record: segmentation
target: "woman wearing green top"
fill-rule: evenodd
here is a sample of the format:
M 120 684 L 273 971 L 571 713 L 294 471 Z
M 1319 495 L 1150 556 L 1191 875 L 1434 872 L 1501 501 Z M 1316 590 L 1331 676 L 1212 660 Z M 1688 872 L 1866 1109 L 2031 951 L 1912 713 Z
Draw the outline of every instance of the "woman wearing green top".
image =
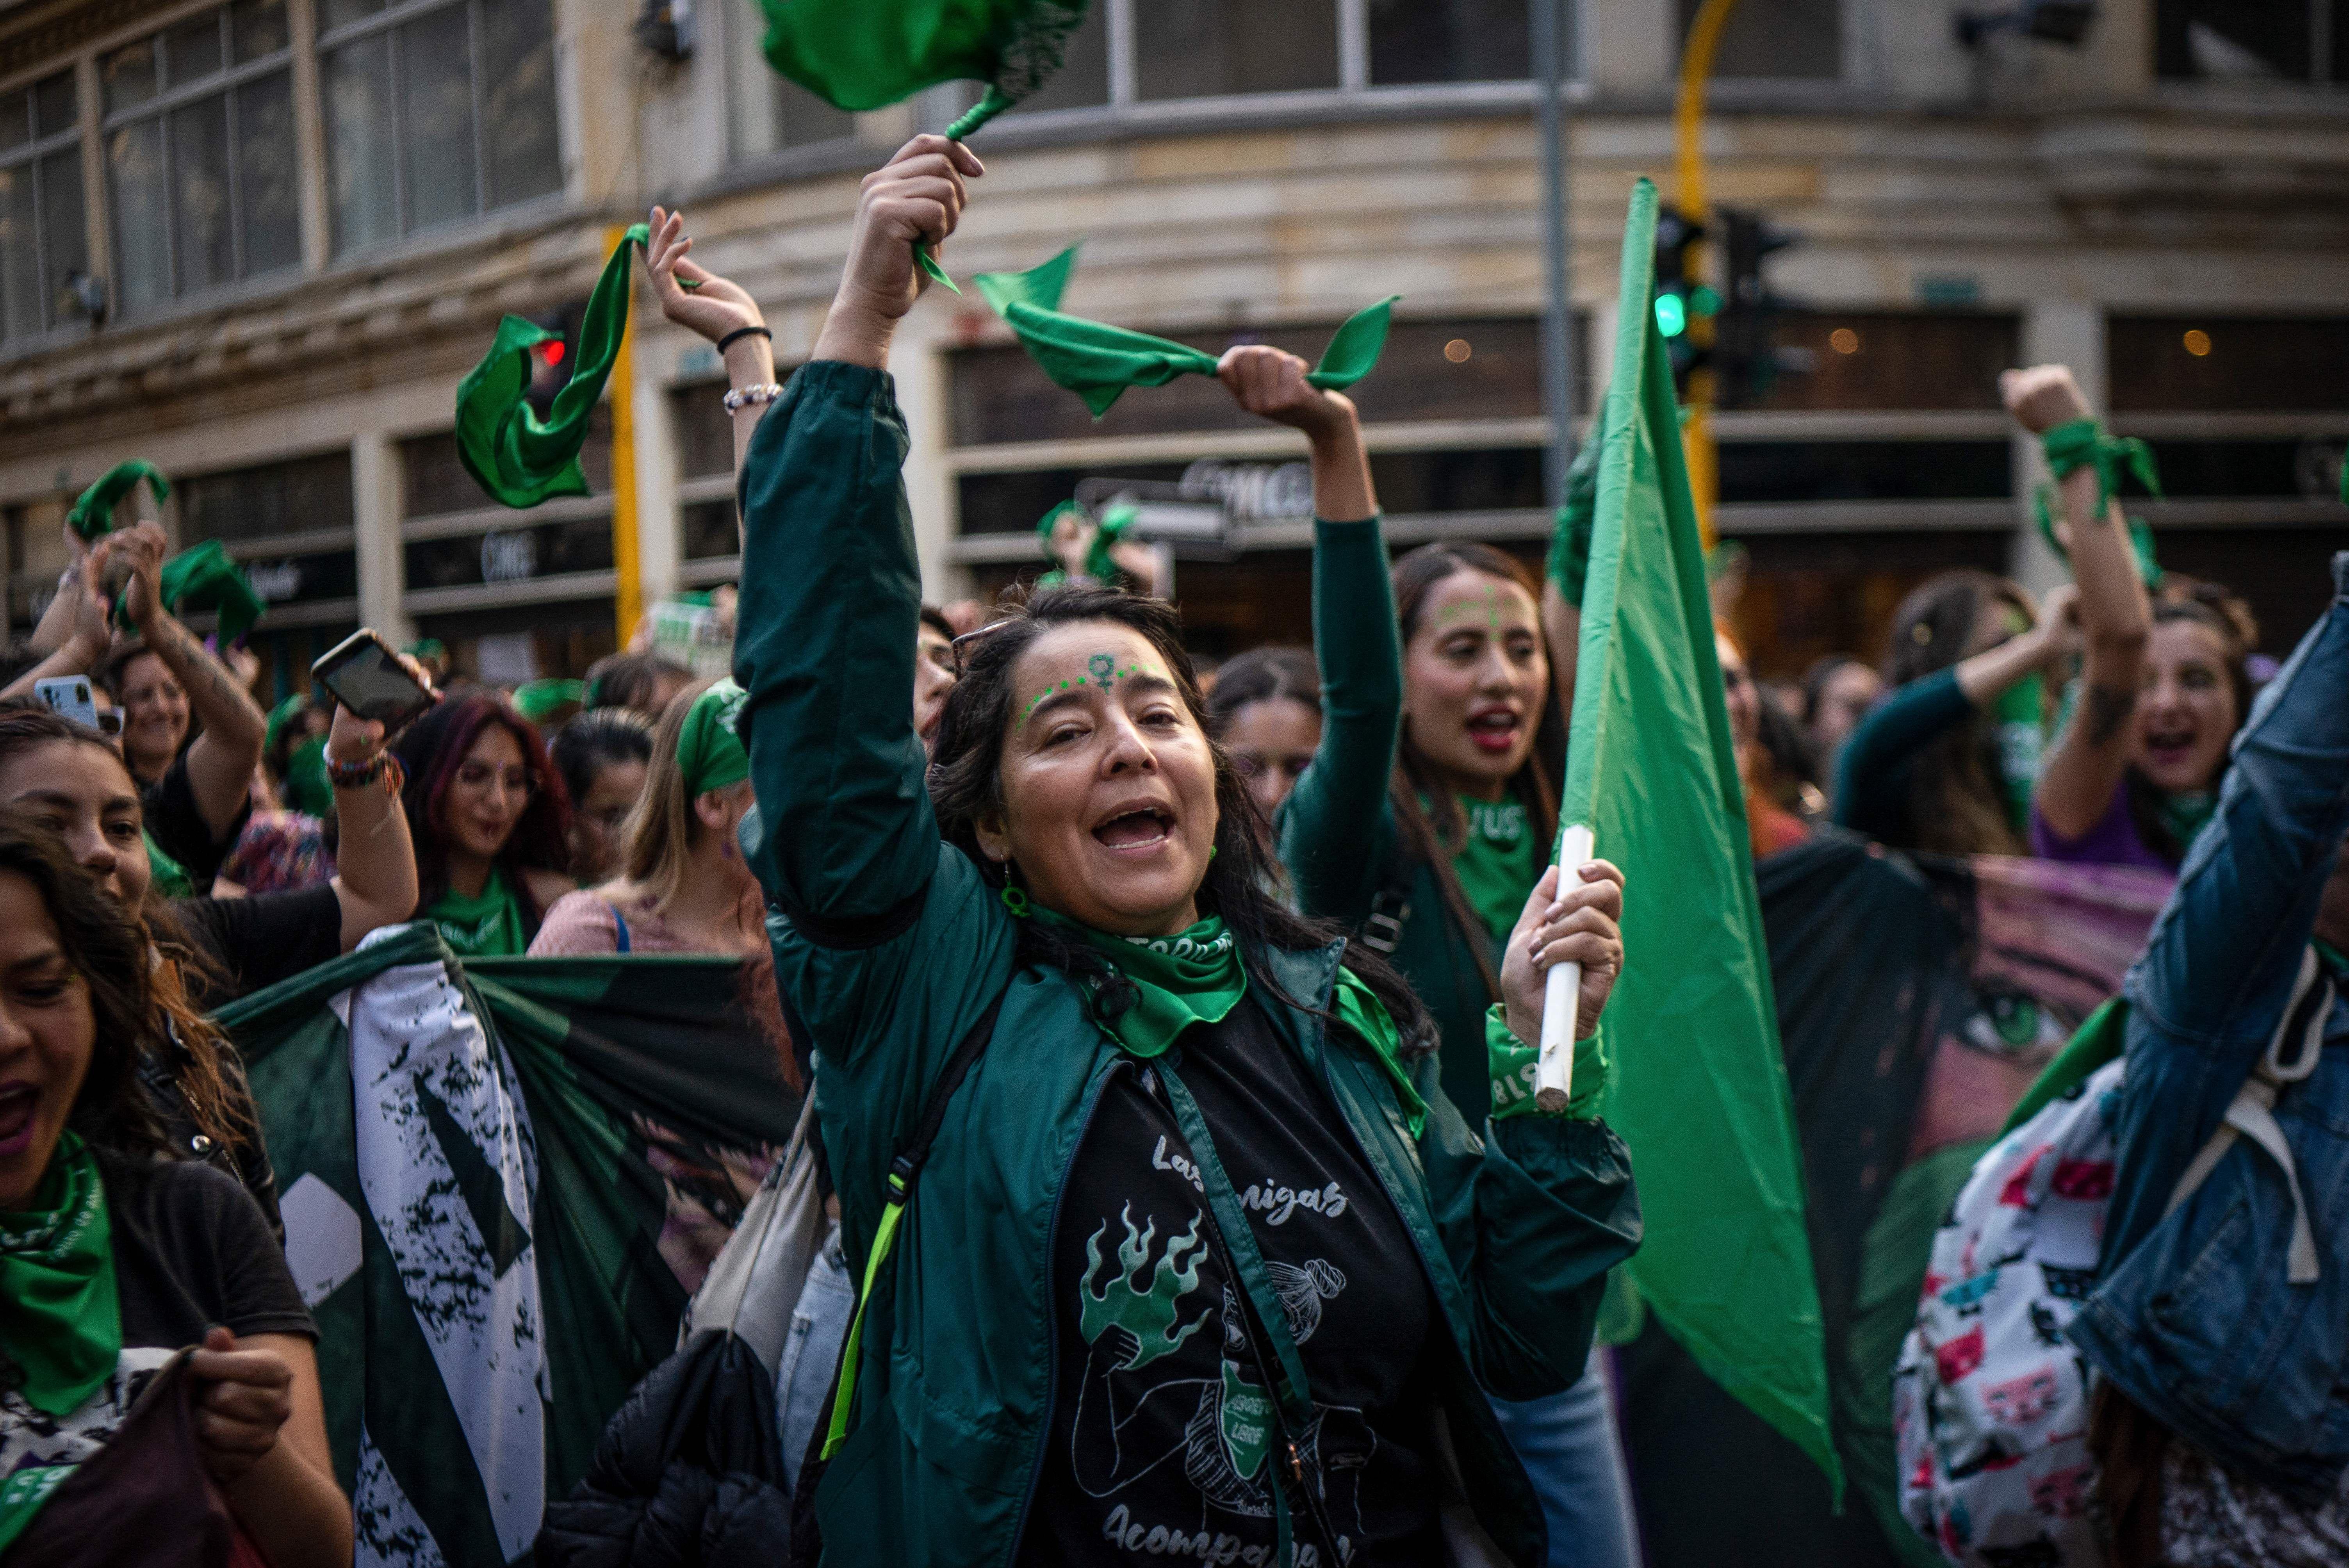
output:
M 576 885 L 569 874 L 569 800 L 535 729 L 507 702 L 487 691 L 450 696 L 426 713 L 394 743 L 405 774 L 401 797 L 415 844 L 419 888 L 418 916 L 432 921 L 460 956 L 520 956 L 525 953 L 549 907 Z
M 1441 1027 L 1442 1080 L 1452 1099 L 1477 1120 L 1512 1107 L 1521 1087 L 1487 1079 L 1484 1013 L 1504 989 L 1505 951 L 1517 912 L 1544 874 L 1555 832 L 1555 791 L 1539 746 L 1552 683 L 1537 578 L 1517 560 L 1482 543 L 1423 545 L 1390 566 L 1374 507 L 1366 493 L 1358 509 L 1335 514 L 1316 503 L 1314 614 L 1326 724 L 1320 750 L 1285 803 L 1278 841 L 1302 912 L 1337 923 L 1392 957 Z M 1506 1432 L 1537 1488 L 1548 1521 L 1551 1563 L 1583 1568 L 1635 1568 L 1639 1557 L 1628 1482 L 1597 1358 L 1574 1387 L 1537 1399 L 1495 1404 Z M 1316 449 L 1360 447 L 1353 408 L 1344 397 L 1324 393 L 1317 406 L 1262 413 L 1305 428 Z M 1271 363 L 1291 358 L 1270 349 L 1250 349 Z
M 1203 704 L 1171 605 L 1106 589 L 1054 588 L 970 639 L 927 766 L 906 707 L 920 593 L 901 470 L 908 438 L 885 366 L 892 330 L 920 288 L 912 249 L 950 232 L 978 160 L 962 146 L 925 135 L 864 183 L 846 273 L 812 356 L 756 428 L 741 469 L 746 559 L 736 667 L 761 829 L 744 826 L 745 851 L 772 900 L 777 973 L 817 1051 L 819 1117 L 864 1302 L 849 1337 L 814 1501 L 828 1563 L 1130 1563 L 1137 1552 L 1214 1561 L 1429 1563 L 1466 1544 L 1529 1566 L 1547 1550 L 1538 1502 L 1494 1422 L 1486 1389 L 1523 1398 L 1564 1387 L 1582 1367 L 1605 1271 L 1637 1244 L 1636 1204 L 1620 1142 L 1583 1107 L 1550 1117 L 1526 1106 L 1478 1140 L 1441 1088 L 1425 1013 L 1385 962 L 1271 902 L 1245 785 L 1203 730 Z M 1585 1017 L 1602 1008 L 1619 965 L 1619 873 L 1601 866 L 1561 900 L 1546 880 L 1513 934 L 1494 1039 L 1499 1070 L 1515 1072 L 1537 1032 L 1545 966 L 1582 960 Z M 1341 516 L 1368 500 L 1359 448 L 1349 464 L 1316 463 L 1320 504 Z M 897 1158 L 930 1105 L 937 1133 L 918 1172 Z M 1309 397 L 1293 374 L 1256 387 L 1268 408 Z M 933 1099 L 957 1057 L 968 1065 L 951 1098 Z M 1599 1075 L 1594 1036 L 1578 1053 Z

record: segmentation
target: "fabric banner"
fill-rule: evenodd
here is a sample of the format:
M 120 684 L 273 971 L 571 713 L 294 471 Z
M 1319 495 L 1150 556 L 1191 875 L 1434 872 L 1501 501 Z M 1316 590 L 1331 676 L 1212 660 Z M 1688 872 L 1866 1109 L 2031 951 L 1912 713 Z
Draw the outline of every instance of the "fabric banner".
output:
M 1648 1390 L 1686 1384 L 1671 1368 L 1682 1353 L 1651 1335 L 1628 1352 L 1627 1433 L 1651 1552 L 1661 1561 L 1736 1560 L 1762 1568 L 1779 1563 L 1935 1563 L 1937 1555 L 1898 1519 L 1889 1377 L 1902 1337 L 1912 1325 L 1933 1232 L 1974 1164 L 2047 1065 L 2122 982 L 2172 883 L 2159 872 L 1992 857 L 1961 860 L 1894 854 L 1849 834 L 1829 830 L 1757 866 L 1762 913 L 1806 1180 L 1808 1228 L 1833 1396 L 1836 1440 L 1854 1490 L 1866 1502 L 1838 1518 L 1797 1451 L 1722 1399 L 1641 1400 Z M 1741 1502 L 1723 1506 L 1722 1475 L 1736 1474 Z
M 1776 1025 L 1739 782 L 1716 656 L 1701 544 L 1682 450 L 1671 370 L 1652 310 L 1656 192 L 1644 179 L 1635 186 L 1623 241 L 1614 382 L 1606 397 L 1560 824 L 1591 827 L 1598 854 L 1623 867 L 1630 891 L 1622 926 L 1630 960 L 1608 1008 L 1607 1029 L 1616 1064 L 1603 1111 L 1630 1150 L 1646 1227 L 1644 1243 L 1623 1270 L 1637 1295 L 1713 1380 L 1808 1453 L 1837 1487 L 1841 1471 L 1831 1442 L 1820 1312 L 1805 1226 L 1803 1176 Z
M 355 1504 L 358 1564 L 484 1565 L 526 1560 L 548 1498 L 566 1494 L 585 1470 L 605 1421 L 638 1379 L 675 1347 L 682 1306 L 792 1129 L 800 1100 L 783 1083 L 781 1047 L 751 1024 L 740 962 L 698 956 L 458 961 L 429 924 L 380 932 L 357 952 L 232 1006 L 220 1017 L 244 1055 L 282 1194 L 289 1264 L 321 1330 L 317 1357 L 338 1479 Z

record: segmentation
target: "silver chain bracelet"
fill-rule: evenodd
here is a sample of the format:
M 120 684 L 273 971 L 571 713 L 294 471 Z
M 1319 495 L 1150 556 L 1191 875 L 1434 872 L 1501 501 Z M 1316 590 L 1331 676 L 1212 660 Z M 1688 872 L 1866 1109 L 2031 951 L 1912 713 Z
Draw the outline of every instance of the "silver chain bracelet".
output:
M 783 390 L 782 385 L 771 383 L 728 390 L 722 400 L 725 409 L 730 415 L 748 406 L 766 405 L 780 397 Z

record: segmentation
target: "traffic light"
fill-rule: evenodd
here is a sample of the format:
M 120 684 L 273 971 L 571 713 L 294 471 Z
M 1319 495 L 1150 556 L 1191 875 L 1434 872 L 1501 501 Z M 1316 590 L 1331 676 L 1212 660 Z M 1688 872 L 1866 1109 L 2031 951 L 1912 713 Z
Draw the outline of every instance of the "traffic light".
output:
M 1763 402 L 1780 374 L 1799 368 L 1775 343 L 1777 321 L 1788 304 L 1772 291 L 1764 269 L 1769 256 L 1799 242 L 1798 234 L 1775 227 L 1756 212 L 1716 208 L 1723 244 L 1727 292 L 1715 325 L 1714 365 L 1718 406 L 1733 408 Z
M 1678 395 L 1686 401 L 1689 376 L 1711 362 L 1713 339 L 1713 322 L 1722 304 L 1721 296 L 1697 276 L 1698 246 L 1706 233 L 1705 226 L 1667 205 L 1659 211 L 1655 238 L 1656 318 L 1659 332 L 1665 337 Z

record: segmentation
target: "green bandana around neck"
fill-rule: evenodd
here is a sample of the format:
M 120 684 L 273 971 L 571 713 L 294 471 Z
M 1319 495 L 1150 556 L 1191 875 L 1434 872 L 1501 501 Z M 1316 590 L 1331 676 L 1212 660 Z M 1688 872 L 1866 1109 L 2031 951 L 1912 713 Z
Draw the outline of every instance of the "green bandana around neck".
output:
M 1035 906 L 1032 916 L 1069 932 L 1112 963 L 1138 992 L 1138 1002 L 1104 1026 L 1129 1054 L 1144 1060 L 1162 1055 L 1181 1033 L 1194 1024 L 1219 1024 L 1247 992 L 1246 974 L 1234 940 L 1220 915 L 1209 917 L 1174 935 L 1150 938 L 1126 937 L 1102 933 Z
M 1073 245 L 1050 260 L 1023 273 L 980 273 L 974 282 L 1050 379 L 1081 397 L 1096 418 L 1105 414 L 1126 387 L 1163 386 L 1181 374 L 1216 375 L 1218 356 L 1169 340 L 1062 313 L 1058 308 L 1080 249 Z M 1317 388 L 1335 390 L 1351 387 L 1373 369 L 1388 335 L 1392 304 L 1402 296 L 1394 294 L 1355 314 L 1340 325 L 1307 380 Z
M 191 878 L 181 862 L 163 850 L 148 830 L 142 828 L 142 835 L 149 855 L 150 885 L 158 895 L 167 900 L 194 897 L 196 891 Z
M 648 241 L 647 224 L 629 227 L 603 269 L 588 300 L 580 328 L 575 367 L 568 383 L 555 395 L 549 416 L 543 421 L 526 400 L 533 376 L 531 348 L 560 335 L 514 315 L 502 317 L 488 356 L 460 383 L 455 417 L 457 446 L 463 467 L 491 499 L 509 508 L 530 508 L 554 497 L 592 494 L 579 461 L 595 407 L 600 399 L 626 332 L 634 253 Z
M 84 1403 L 118 1367 L 122 1344 L 119 1306 L 105 1191 L 95 1156 L 82 1140 L 68 1130 L 61 1139 L 29 1212 L 0 1212 L 0 1343 L 23 1374 L 20 1394 L 35 1408 L 51 1417 L 65 1416 Z
M 158 573 L 159 596 L 163 609 L 175 615 L 210 611 L 218 613 L 217 637 L 222 646 L 245 635 L 264 614 L 265 604 L 253 588 L 244 573 L 227 554 L 219 540 L 210 540 L 165 560 Z M 118 601 L 114 619 L 119 626 L 130 626 L 126 597 Z
M 689 801 L 707 792 L 726 788 L 750 778 L 750 766 L 747 752 L 735 732 L 735 724 L 748 694 L 730 677 L 714 684 L 697 696 L 686 715 L 679 735 L 677 758 Z
M 1469 828 L 1452 861 L 1453 872 L 1470 904 L 1494 943 L 1506 942 L 1544 869 L 1542 847 L 1536 840 L 1522 802 L 1511 798 L 1495 802 L 1462 799 L 1459 803 Z M 1423 798 L 1423 811 L 1433 810 Z
M 2215 813 L 2219 799 L 2215 790 L 2162 792 L 2158 804 L 2159 816 L 2164 828 L 2177 845 L 2181 861 Z
M 85 541 L 94 542 L 113 531 L 113 512 L 120 500 L 144 480 L 160 508 L 171 493 L 169 480 L 156 466 L 145 460 L 133 459 L 116 464 L 81 494 L 67 514 L 66 525 Z
M 2001 773 L 2010 820 L 2019 831 L 2026 828 L 2044 745 L 2044 678 L 2035 671 L 2023 676 L 2000 696 L 1992 710 L 1998 721 L 1998 740 Z
M 451 949 L 463 957 L 523 956 L 528 945 L 521 902 L 504 868 L 494 864 L 481 893 L 470 899 L 447 891 L 422 913 L 431 920 Z

